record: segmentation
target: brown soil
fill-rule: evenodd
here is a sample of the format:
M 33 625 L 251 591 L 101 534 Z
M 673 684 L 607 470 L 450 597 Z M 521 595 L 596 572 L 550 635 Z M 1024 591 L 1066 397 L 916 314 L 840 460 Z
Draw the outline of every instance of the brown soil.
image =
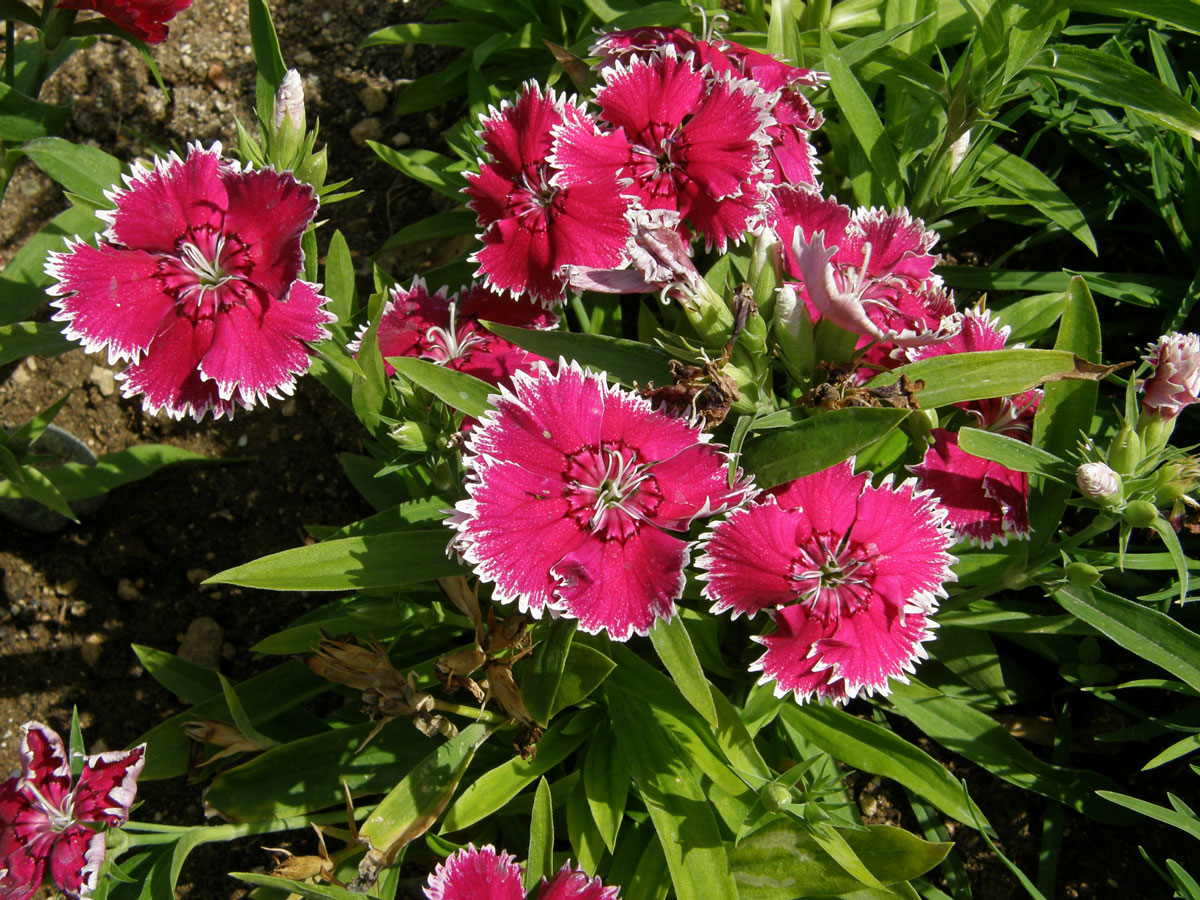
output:
M 71 391 L 58 423 L 85 440 L 96 454 L 159 441 L 229 461 L 169 468 L 141 483 L 114 491 L 96 514 L 53 535 L 32 534 L 0 522 L 0 563 L 4 593 L 0 616 L 0 773 L 15 766 L 19 725 L 32 718 L 65 732 L 76 705 L 90 750 L 121 747 L 181 708 L 180 702 L 146 675 L 130 647 L 132 643 L 177 652 L 191 624 L 205 616 L 215 622 L 203 650 L 215 655 L 222 673 L 239 680 L 257 670 L 248 648 L 320 601 L 316 596 L 201 587 L 208 574 L 306 541 L 305 524 L 346 524 L 370 512 L 344 477 L 335 454 L 362 449 L 357 420 L 311 380 L 304 380 L 294 398 L 220 423 L 178 423 L 145 415 L 137 402 L 107 395 L 106 361 L 75 351 L 53 360 L 30 360 L 0 369 L 0 425 L 16 425 Z M 330 147 L 330 181 L 350 178 L 365 194 L 324 211 L 322 247 L 335 227 L 347 234 L 361 276 L 369 273 L 369 253 L 400 227 L 427 213 L 425 192 L 392 171 L 351 136 L 437 149 L 438 117 L 428 114 L 397 120 L 388 112 L 398 83 L 434 68 L 443 57 L 428 48 L 355 49 L 362 37 L 385 25 L 424 18 L 430 2 L 292 0 L 271 3 L 286 60 L 303 71 L 310 110 Z M 46 99 L 74 104 L 67 138 L 94 143 L 126 160 L 194 142 L 233 144 L 235 116 L 251 124 L 254 76 L 243 0 L 199 0 L 173 22 L 170 40 L 154 50 L 171 98 L 156 88 L 134 50 L 108 39 L 75 57 L 48 85 Z M 1116 897 L 1134 884 L 1152 885 L 1137 896 L 1167 895 L 1137 857 L 1136 838 L 1072 817 L 1061 879 L 1067 897 Z M 1001 830 L 1002 846 L 1027 873 L 1036 871 L 1042 802 L 956 761 L 988 816 Z M 0 254 L 5 260 L 63 204 L 60 189 L 31 166 L 22 164 L 0 212 Z M 180 896 L 215 900 L 245 895 L 225 874 L 232 868 L 263 868 L 269 860 L 253 839 L 234 846 L 201 847 L 184 870 Z M 194 824 L 203 820 L 198 789 L 177 780 L 143 784 L 139 819 Z M 1002 900 L 1023 895 L 1016 882 L 972 831 L 957 829 L 977 900 Z M 901 791 L 855 775 L 852 786 L 871 821 L 890 821 L 918 831 Z M 393 273 L 402 279 L 412 272 L 397 263 Z

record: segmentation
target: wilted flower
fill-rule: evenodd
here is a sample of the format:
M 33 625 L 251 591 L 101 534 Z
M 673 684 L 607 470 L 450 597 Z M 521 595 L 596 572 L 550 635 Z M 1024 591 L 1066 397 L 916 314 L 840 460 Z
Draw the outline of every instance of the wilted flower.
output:
M 192 144 L 185 160 L 173 154 L 150 170 L 138 167 L 125 180 L 128 188 L 105 192 L 117 208 L 99 213 L 109 224 L 97 247 L 79 241 L 49 256 L 45 271 L 59 283 L 50 288 L 66 337 L 81 341 L 89 353 L 107 347 L 110 362 L 129 359 L 131 363 L 119 376 L 125 397 L 141 394 L 147 411 L 165 410 L 174 417 L 232 416 L 237 403 L 249 409 L 257 401 L 292 393 L 297 375 L 307 371 L 311 361 L 305 344 L 330 337 L 322 326 L 335 318 L 320 308 L 326 301 L 316 286 L 298 279 L 302 262 L 301 237 L 317 211 L 313 190 L 288 174 L 268 169 L 241 171 L 236 163 L 221 157 L 219 143 L 208 151 Z
M 470 844 L 444 860 L 429 877 L 425 893 L 429 900 L 524 900 L 523 871 L 513 855 L 488 845 L 477 848 Z M 572 868 L 568 862 L 549 879 L 543 878 L 536 893 L 531 892 L 529 900 L 618 900 L 618 888 L 604 886 L 599 878 L 589 878 L 583 870 Z
M 852 460 L 770 490 L 760 501 L 734 511 L 704 537 L 698 566 L 705 571 L 704 596 L 713 602 L 713 612 L 731 611 L 734 616 L 766 610 L 778 626 L 772 634 L 755 638 L 767 651 L 750 669 L 763 672 L 762 682 L 774 681 L 777 697 L 793 692 L 801 703 L 814 696 L 840 703 L 863 692 L 887 694 L 889 677 L 902 681 L 925 653 L 920 643 L 933 638 L 930 618 L 947 582 L 956 579 L 950 567 L 957 560 L 947 552 L 952 539 L 945 511 L 928 492 L 918 492 L 912 479 L 896 487 L 889 477 L 878 487 L 871 486 L 869 473 L 854 475 Z
M 627 640 L 632 633 L 646 634 L 657 618 L 671 618 L 683 587 L 688 543 L 671 532 L 686 532 L 695 519 L 711 516 L 740 502 L 751 489 L 741 477 L 729 488 L 726 458 L 699 428 L 655 410 L 645 398 L 605 383 L 604 376 L 560 360 L 556 374 L 540 363 L 531 373 L 518 373 L 471 435 L 466 458 L 468 499 L 459 502 L 449 523 L 458 533 L 452 544 L 483 581 L 495 583 L 493 598 L 540 617 L 547 607 L 578 622 L 590 634 L 606 629 L 615 640 Z
M 1105 502 L 1122 499 L 1122 479 L 1120 475 L 1103 462 L 1089 462 L 1079 466 L 1076 471 L 1076 484 L 1082 494 L 1089 499 Z
M 26 900 L 38 890 L 47 874 L 59 890 L 72 899 L 86 897 L 94 890 L 106 852 L 106 836 L 101 826 L 120 826 L 127 821 L 136 790 L 137 778 L 144 764 L 145 744 L 128 751 L 109 751 L 84 758 L 80 778 L 72 785 L 71 765 L 61 738 L 46 725 L 30 721 L 23 726 L 19 750 L 21 771 L 0 785 L 0 896 L 8 900 Z
M 1157 413 L 1165 419 L 1173 419 L 1184 407 L 1200 402 L 1200 335 L 1194 333 L 1182 334 L 1172 332 L 1162 336 L 1143 359 L 1154 366 L 1154 372 L 1143 384 L 1142 407 Z
M 476 212 L 484 246 L 471 257 L 489 286 L 498 293 L 525 294 L 548 306 L 563 299 L 567 284 L 561 273 L 564 266 L 575 265 L 614 269 L 622 263 L 628 227 L 623 216 L 630 202 L 621 196 L 615 171 L 568 185 L 559 180 L 560 173 L 550 162 L 553 129 L 572 123 L 590 131 L 596 126 L 579 107 L 531 81 L 514 103 L 495 108 L 480 122 L 485 159 L 480 161 L 480 173 L 467 175 L 469 207 Z
M 161 43 L 167 38 L 169 30 L 166 25 L 176 14 L 190 6 L 193 0 L 58 0 L 57 5 L 60 9 L 94 11 L 99 13 L 133 36 L 148 43 Z

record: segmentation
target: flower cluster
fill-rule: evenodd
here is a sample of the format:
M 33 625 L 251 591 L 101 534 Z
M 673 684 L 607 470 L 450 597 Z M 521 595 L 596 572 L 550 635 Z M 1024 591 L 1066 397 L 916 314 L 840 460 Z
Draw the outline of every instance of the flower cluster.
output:
M 424 892 L 430 900 L 524 900 L 523 870 L 512 855 L 488 845 L 479 848 L 469 845 L 446 859 L 429 878 Z M 602 885 L 599 877 L 589 878 L 582 869 L 572 868 L 569 863 L 548 879 L 543 878 L 536 892 L 530 892 L 530 900 L 619 900 L 619 889 Z
M 901 680 L 925 654 L 921 644 L 933 638 L 931 618 L 946 582 L 955 580 L 949 547 L 954 537 L 945 523 L 947 512 L 928 491 L 917 491 L 913 479 L 896 486 L 888 476 L 879 487 L 872 486 L 869 473 L 854 474 L 852 460 L 769 490 L 754 503 L 734 511 L 703 538 L 698 564 L 707 583 L 703 592 L 715 611 L 752 615 L 763 610 L 776 622 L 775 632 L 755 638 L 767 651 L 750 669 L 763 672 L 762 682 L 774 681 L 778 697 L 792 691 L 800 702 L 813 697 L 838 703 L 865 693 L 887 693 L 889 677 Z
M 546 610 L 578 620 L 581 628 L 592 634 L 604 629 L 616 640 L 627 640 L 633 633 L 646 634 L 657 618 L 670 619 L 682 590 L 689 549 L 684 536 L 692 523 L 742 503 L 752 488 L 739 474 L 730 486 L 727 459 L 697 426 L 655 410 L 644 397 L 606 384 L 604 376 L 560 360 L 556 373 L 541 362 L 530 372 L 518 372 L 470 437 L 466 459 L 468 500 L 460 501 L 448 523 L 458 532 L 452 545 L 484 582 L 495 582 L 493 597 L 540 618 Z
M 96 887 L 99 871 L 106 854 L 106 836 L 101 826 L 116 827 L 126 823 L 135 794 L 137 778 L 144 764 L 145 744 L 128 751 L 111 751 L 84 758 L 82 772 L 73 786 L 70 762 L 61 738 L 45 725 L 33 721 L 24 725 L 19 749 L 21 771 L 0 785 L 0 896 L 8 900 L 29 900 L 48 876 L 62 893 L 73 900 L 88 896 Z
M 477 213 L 483 247 L 472 257 L 490 288 L 515 295 L 526 294 L 549 306 L 560 301 L 572 286 L 571 270 L 619 270 L 633 263 L 637 211 L 667 211 L 683 242 L 701 236 L 707 246 L 721 249 L 766 226 L 776 184 L 815 184 L 816 159 L 806 135 L 822 121 L 799 89 L 819 82 L 820 76 L 726 42 L 702 41 L 680 30 L 646 28 L 606 35 L 592 51 L 603 58 L 592 109 L 530 82 L 514 102 L 493 110 L 480 122 L 484 153 L 479 174 L 468 175 L 469 206 Z
M 184 160 L 173 154 L 150 169 L 138 166 L 125 178 L 126 186 L 106 192 L 116 209 L 98 213 L 109 223 L 97 246 L 78 241 L 48 258 L 45 271 L 58 282 L 50 289 L 67 337 L 81 341 L 89 353 L 107 347 L 109 361 L 131 361 L 120 375 L 124 397 L 142 395 L 146 411 L 164 410 L 173 417 L 232 416 L 237 404 L 249 409 L 257 401 L 292 393 L 296 378 L 310 367 L 307 345 L 330 337 L 324 326 L 335 318 L 320 308 L 326 301 L 316 285 L 299 279 L 302 260 L 301 237 L 316 215 L 317 201 L 312 189 L 289 174 L 267 169 L 242 171 L 236 163 L 222 157 L 218 143 L 207 151 L 193 144 Z

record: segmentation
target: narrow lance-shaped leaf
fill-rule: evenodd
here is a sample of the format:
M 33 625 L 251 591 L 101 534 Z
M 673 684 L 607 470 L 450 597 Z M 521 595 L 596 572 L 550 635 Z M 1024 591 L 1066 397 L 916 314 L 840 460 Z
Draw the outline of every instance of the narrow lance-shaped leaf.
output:
M 549 784 L 543 776 L 539 781 L 535 794 L 530 827 L 530 838 L 528 856 L 523 880 L 527 892 L 539 884 L 543 876 L 548 877 L 553 874 L 553 861 L 554 829 L 551 794 Z
M 659 619 L 650 633 L 652 643 L 659 657 L 686 699 L 714 728 L 717 724 L 717 715 L 708 683 L 681 617 L 677 616 L 670 621 Z
M 428 391 L 448 405 L 474 418 L 479 418 L 491 408 L 490 397 L 499 392 L 496 388 L 473 376 L 424 360 L 408 357 L 395 357 L 387 361 L 401 374 Z

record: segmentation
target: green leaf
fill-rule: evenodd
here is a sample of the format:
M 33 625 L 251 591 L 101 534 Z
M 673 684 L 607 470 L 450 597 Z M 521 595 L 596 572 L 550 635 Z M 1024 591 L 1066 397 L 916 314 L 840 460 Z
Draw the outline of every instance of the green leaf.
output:
M 604 691 L 621 755 L 659 835 L 677 900 L 738 900 L 738 891 L 713 810 L 697 780 L 695 770 L 686 755 L 654 716 L 647 711 L 641 697 L 628 694 L 610 680 Z
M 1068 484 L 1074 484 L 1074 470 L 1071 466 L 1052 454 L 1014 438 L 973 427 L 964 427 L 958 433 L 959 448 L 970 455 L 997 462 L 1011 470 L 1039 475 Z
M 1006 326 L 1011 329 L 1008 342 L 1014 345 L 1018 343 L 1029 343 L 1049 331 L 1062 315 L 1066 300 L 1065 292 L 1050 292 L 1052 293 L 1034 294 L 998 310 L 995 317 L 1001 326 Z
M 353 893 L 346 889 L 331 885 L 326 885 L 281 878 L 259 873 L 241 872 L 231 872 L 230 876 L 251 884 L 269 888 L 274 888 L 305 900 L 363 900 L 365 895 L 361 893 Z M 254 896 L 259 895 L 255 891 Z
M 1159 125 L 1200 141 L 1200 113 L 1185 99 L 1172 91 L 1158 79 L 1121 58 L 1104 52 L 1073 44 L 1056 44 L 1027 67 L 1026 72 L 1046 74 L 1060 84 L 1096 102 L 1124 107 L 1135 110 Z
M 878 179 L 878 184 L 890 205 L 898 205 L 904 201 L 904 183 L 895 151 L 879 118 L 873 103 L 840 55 L 827 31 L 822 30 L 820 37 L 822 60 L 821 67 L 829 73 L 831 90 L 843 120 L 849 125 Z
M 548 725 L 567 661 L 577 623 L 573 620 L 559 618 L 551 624 L 548 636 L 537 645 L 531 661 L 521 682 L 521 695 L 527 709 L 534 721 L 543 726 Z
M 29 317 L 47 302 L 45 288 L 53 281 L 44 271 L 47 253 L 65 249 L 65 239 L 89 235 L 102 229 L 104 225 L 90 210 L 73 207 L 60 213 L 23 244 L 0 274 L 0 324 L 12 324 Z
M 340 231 L 335 231 L 330 241 L 326 257 L 324 280 L 325 293 L 330 299 L 327 310 L 337 316 L 337 321 L 343 328 L 348 328 L 356 306 L 355 281 L 355 274 L 353 262 L 347 242 Z
M 397 357 L 387 360 L 396 371 L 436 396 L 449 406 L 474 418 L 480 418 L 493 407 L 489 398 L 499 393 L 497 388 L 473 376 L 421 359 L 406 357 Z
M 430 216 L 404 228 L 390 236 L 381 248 L 380 252 L 408 244 L 464 235 L 474 234 L 477 228 L 477 218 L 474 212 L 467 210 L 451 210 Z M 457 285 L 448 285 L 452 289 L 456 289 Z M 432 290 L 436 291 L 436 287 L 431 285 Z
M 1132 796 L 1112 791 L 1098 791 L 1099 795 L 1119 805 L 1148 817 L 1186 832 L 1200 841 L 1200 818 L 1192 816 L 1148 802 Z
M 410 178 L 456 201 L 461 203 L 466 182 L 461 173 L 450 168 L 454 163 L 450 158 L 432 151 L 426 150 L 399 151 L 373 141 L 367 141 L 368 146 L 384 161 Z
M 0 327 L 0 366 L 28 356 L 47 358 L 57 356 L 78 346 L 63 336 L 61 323 L 51 322 L 21 322 Z
M 222 692 L 221 678 L 214 670 L 163 651 L 133 643 L 131 648 L 147 671 L 158 683 L 191 704 L 198 704 Z
M 802 897 L 836 896 L 862 889 L 862 885 L 829 856 L 802 823 L 781 817 L 742 840 L 729 854 L 740 900 L 795 900 Z M 873 875 L 884 884 L 900 883 L 919 876 L 941 862 L 953 845 L 927 842 L 899 828 L 888 826 L 869 826 L 860 830 L 838 829 L 839 834 Z
M 491 38 L 495 33 L 495 29 L 487 25 L 468 22 L 457 22 L 450 24 L 408 23 L 382 28 L 367 36 L 359 45 L 360 49 L 376 46 L 390 46 L 406 44 L 423 44 L 472 48 Z
M 476 750 L 491 733 L 490 727 L 475 722 L 450 740 L 435 746 L 440 739 L 420 740 L 413 734 L 412 739 L 428 751 L 431 746 L 435 747 L 386 795 L 359 829 L 360 839 L 366 839 L 372 849 L 366 864 L 385 866 L 393 863 L 399 850 L 427 831 L 445 808 L 475 755 Z
M 0 140 L 17 144 L 56 134 L 65 126 L 69 112 L 69 107 L 39 102 L 0 82 Z
M 370 433 L 375 433 L 380 426 L 381 411 L 388 394 L 388 384 L 386 372 L 378 344 L 378 332 L 381 320 L 380 314 L 371 304 L 374 318 L 361 338 L 359 350 L 355 361 L 361 372 L 352 375 L 351 392 L 351 405 L 356 415 Z M 379 295 L 374 295 L 371 300 L 376 300 Z
M 486 321 L 485 328 L 522 348 L 552 360 L 562 357 L 598 372 L 605 371 L 610 379 L 629 386 L 636 382 L 644 386 L 653 381 L 662 384 L 671 382 L 670 357 L 665 351 L 640 342 L 612 337 L 606 335 L 524 329 Z
M 49 467 L 43 470 L 46 477 L 68 501 L 74 501 L 102 495 L 120 486 L 146 478 L 164 467 L 181 463 L 224 463 L 230 461 L 217 459 L 170 445 L 156 444 L 143 444 L 121 451 L 101 455 L 94 466 L 72 463 Z
M 974 400 L 1008 396 L 1021 393 L 1049 381 L 1074 377 L 1095 378 L 1086 365 L 1081 365 L 1074 354 L 1065 350 L 1008 349 L 931 357 L 878 376 L 868 383 L 868 387 L 875 388 L 895 383 L 903 373 L 912 381 L 924 380 L 926 386 L 915 395 L 922 408 L 929 409 Z
M 273 125 L 275 96 L 286 73 L 286 67 L 281 52 L 277 35 L 266 0 L 249 0 L 248 8 L 251 43 L 257 67 L 256 92 L 256 111 L 259 122 L 265 128 Z
M 1033 423 L 1032 445 L 1062 458 L 1074 458 L 1080 436 L 1089 432 L 1098 396 L 1098 384 L 1090 381 L 1063 381 L 1047 385 Z M 1067 299 L 1055 344 L 1055 350 L 1071 352 L 1090 363 L 1099 363 L 1101 359 L 1101 329 L 1095 302 L 1084 279 L 1075 276 L 1067 283 Z M 1031 552 L 1036 552 L 1045 546 L 1056 531 L 1074 484 L 1051 482 L 1035 477 L 1030 484 L 1029 512 L 1033 533 Z
M 1158 22 L 1163 22 L 1180 29 L 1196 34 L 1200 34 L 1200 8 L 1191 0 L 1157 0 L 1152 4 L 1127 0 L 1066 0 L 1066 5 L 1071 9 L 1095 13 L 1105 16 L 1121 16 L 1148 19 Z
M 542 876 L 549 877 L 554 873 L 553 861 L 554 827 L 552 811 L 552 800 L 549 784 L 543 776 L 539 781 L 535 794 L 530 827 L 530 837 L 528 855 L 523 880 L 526 891 L 530 891 L 541 882 Z
M 676 615 L 672 620 L 659 619 L 650 632 L 650 638 L 657 654 L 683 695 L 711 726 L 716 727 L 718 722 L 716 710 L 709 685 L 681 617 Z
M 1186 602 L 1190 585 L 1189 568 L 1189 561 L 1185 554 L 1176 531 L 1167 520 L 1159 516 L 1150 523 L 1150 527 L 1157 533 L 1167 547 L 1176 569 L 1179 579 L 1180 604 Z
M 1148 771 L 1196 752 L 1200 750 L 1200 734 L 1192 734 L 1174 743 L 1156 755 L 1142 767 L 1142 771 Z
M 462 573 L 463 566 L 445 556 L 449 535 L 446 530 L 412 530 L 390 534 L 332 540 L 279 552 L 221 572 L 208 579 L 205 584 L 225 583 L 271 590 L 328 591 L 396 587 Z
M 1063 803 L 1093 818 L 1110 823 L 1123 821 L 1109 805 L 1096 801 L 1094 791 L 1113 786 L 1109 779 L 1091 771 L 1062 768 L 1045 762 L 1033 755 L 992 718 L 964 702 L 948 696 L 913 679 L 909 685 L 894 684 L 891 700 L 896 709 L 927 735 L 953 752 L 959 753 L 1006 781 Z
M 442 607 L 431 608 L 419 605 L 420 599 L 405 596 L 341 598 L 307 614 L 288 627 L 271 635 L 252 646 L 251 651 L 258 654 L 286 655 L 307 653 L 323 637 L 322 633 L 339 635 L 352 634 L 363 638 L 373 636 L 382 641 L 399 634 L 422 632 L 422 637 L 432 640 L 436 633 L 433 629 L 448 618 Z M 462 630 L 456 626 L 456 638 Z
M 580 745 L 588 735 L 589 729 L 580 726 L 592 717 L 581 719 L 582 713 L 555 723 L 539 740 L 537 756 L 528 760 L 515 758 L 485 773 L 460 794 L 443 821 L 440 834 L 445 835 L 469 826 L 502 808 L 528 785 L 562 761 Z
M 8 447 L 0 445 L 0 474 L 6 477 L 7 481 L 0 481 L 0 495 L 12 498 L 28 498 L 53 510 L 73 522 L 78 521 L 66 500 L 41 471 L 30 465 L 22 465 Z
M 1096 243 L 1083 213 L 1051 180 L 1032 164 L 994 144 L 989 144 L 982 152 L 979 162 L 982 177 L 999 185 L 1023 200 L 1082 242 L 1094 254 L 1098 253 Z
M 1153 609 L 1104 591 L 1067 585 L 1053 592 L 1054 599 L 1065 609 L 1112 639 L 1121 647 L 1170 672 L 1196 690 L 1200 692 L 1200 636 L 1171 618 Z
M 62 138 L 50 137 L 30 142 L 21 149 L 40 169 L 70 192 L 79 195 L 98 208 L 111 208 L 111 203 L 104 195 L 104 191 L 111 188 L 124 186 L 121 177 L 124 167 L 119 160 L 99 149 L 85 144 L 75 144 Z
M 592 818 L 610 852 L 615 852 L 617 838 L 624 814 L 630 782 L 629 772 L 618 762 L 616 738 L 609 725 L 605 724 L 598 727 L 593 740 L 589 742 L 583 764 L 583 779 L 584 791 Z
M 835 707 L 811 704 L 801 707 L 785 704 L 779 713 L 808 739 L 840 761 L 856 769 L 893 779 L 938 808 L 941 812 L 960 822 L 971 824 L 974 814 L 986 829 L 991 827 L 983 813 L 964 797 L 961 785 L 942 764 L 892 731 L 866 719 L 853 716 Z
M 615 664 L 608 656 L 579 642 L 572 642 L 568 656 L 550 712 L 550 719 L 563 710 L 574 706 L 592 694 L 605 680 L 613 670 Z
M 243 735 L 251 740 L 271 746 L 276 746 L 280 743 L 264 734 L 256 728 L 253 721 L 247 714 L 232 684 L 223 675 L 217 674 L 226 704 L 234 721 L 233 723 Z
M 742 461 L 742 466 L 755 475 L 756 485 L 762 488 L 774 486 L 827 468 L 851 456 L 885 436 L 900 424 L 908 414 L 904 409 L 847 408 L 819 414 L 799 422 L 785 430 L 775 431 L 746 441 Z

